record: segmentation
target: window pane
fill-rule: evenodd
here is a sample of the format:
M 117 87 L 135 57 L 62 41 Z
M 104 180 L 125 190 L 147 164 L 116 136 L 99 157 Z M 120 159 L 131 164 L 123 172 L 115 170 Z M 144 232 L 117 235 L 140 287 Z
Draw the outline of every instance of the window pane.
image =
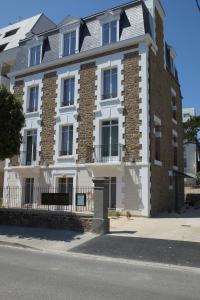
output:
M 40 58 L 41 52 L 40 54 L 41 48 L 41 46 L 37 46 L 35 50 L 36 52 L 36 59 L 35 63 L 36 65 L 40 64 Z
M 112 95 L 113 99 L 115 97 L 117 97 L 117 85 L 118 87 L 117 82 L 117 68 L 113 69 L 112 70 Z
M 70 105 L 73 105 L 74 103 L 74 96 L 75 84 L 75 80 L 76 79 L 72 78 L 70 80 Z
M 107 23 L 103 25 L 103 30 L 102 28 L 103 32 L 103 45 L 109 44 L 109 23 Z
M 71 41 L 70 52 L 71 56 L 73 54 L 75 54 L 76 44 L 76 31 L 72 31 L 74 32 L 71 32 Z
M 111 156 L 118 156 L 118 124 L 114 125 L 111 128 Z
M 68 146 L 67 148 L 68 134 L 68 127 L 66 126 L 62 128 L 62 144 L 61 151 L 61 155 L 67 155 L 67 150 Z
M 64 35 L 64 55 L 67 56 L 70 54 L 70 37 L 69 33 L 68 33 Z
M 71 126 L 73 125 L 69 126 L 69 155 L 72 155 L 73 149 L 73 126 Z
M 109 156 L 110 150 L 110 126 L 103 126 L 103 123 L 102 126 L 102 144 L 101 148 L 102 146 L 101 153 L 102 151 L 102 156 L 105 157 Z
M 66 193 L 66 186 L 67 182 L 66 184 L 66 178 L 59 178 L 58 181 L 58 192 L 61 193 Z
M 110 25 L 111 27 L 111 43 L 113 43 L 117 41 L 117 21 L 113 21 L 113 23 L 112 21 Z
M 64 84 L 63 88 L 64 86 L 63 97 L 63 104 L 64 106 L 68 106 L 69 104 L 69 90 L 70 92 L 69 87 L 69 79 L 65 79 L 67 80 L 64 80 Z
M 110 96 L 111 89 L 111 85 L 110 70 L 106 70 L 105 72 L 104 70 L 103 77 L 103 99 L 109 99 L 111 95 Z

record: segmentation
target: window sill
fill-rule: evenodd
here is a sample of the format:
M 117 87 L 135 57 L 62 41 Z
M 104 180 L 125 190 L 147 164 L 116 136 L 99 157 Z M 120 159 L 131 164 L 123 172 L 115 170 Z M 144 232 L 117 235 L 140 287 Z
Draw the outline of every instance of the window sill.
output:
M 157 166 L 161 166 L 160 167 L 162 166 L 162 162 L 157 160 L 154 160 L 154 164 Z
M 27 117 L 31 117 L 29 118 L 34 117 L 39 117 L 39 112 L 37 111 L 35 112 L 26 112 L 25 115 Z
M 117 98 L 103 99 L 100 100 L 100 105 L 103 106 L 115 105 L 119 105 L 120 103 L 119 97 L 115 97 Z
M 68 106 L 60 106 L 59 109 L 60 112 L 72 111 L 76 110 L 76 106 L 75 105 L 72 105 Z
M 178 171 L 178 166 L 173 166 L 173 170 Z
M 177 119 L 176 121 L 173 117 L 172 120 L 172 121 L 176 126 L 177 124 Z
M 58 159 L 61 160 L 70 160 L 74 158 L 74 155 L 64 155 L 62 156 L 58 156 Z

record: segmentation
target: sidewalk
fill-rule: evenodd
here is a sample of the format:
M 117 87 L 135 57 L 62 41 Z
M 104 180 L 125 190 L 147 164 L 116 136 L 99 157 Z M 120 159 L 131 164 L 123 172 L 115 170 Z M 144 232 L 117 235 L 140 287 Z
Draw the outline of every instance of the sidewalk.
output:
M 59 230 L 39 228 L 22 227 L 12 226 L 0 226 L 0 245 L 17 246 L 24 248 L 26 248 L 48 252 L 56 252 L 65 253 L 70 250 L 70 249 L 88 241 L 96 236 L 91 233 L 79 233 L 66 230 Z

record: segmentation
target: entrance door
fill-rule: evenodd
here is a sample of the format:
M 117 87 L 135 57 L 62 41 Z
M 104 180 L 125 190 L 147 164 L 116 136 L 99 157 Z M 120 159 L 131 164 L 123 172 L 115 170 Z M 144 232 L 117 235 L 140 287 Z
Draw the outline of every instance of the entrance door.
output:
M 107 178 L 97 181 L 96 186 L 99 187 L 103 187 L 104 189 L 104 201 L 106 201 L 109 209 L 115 210 L 116 208 L 116 177 L 107 177 Z
M 33 188 L 34 190 L 34 178 L 26 178 L 25 181 L 25 204 L 32 204 L 33 202 L 34 192 Z

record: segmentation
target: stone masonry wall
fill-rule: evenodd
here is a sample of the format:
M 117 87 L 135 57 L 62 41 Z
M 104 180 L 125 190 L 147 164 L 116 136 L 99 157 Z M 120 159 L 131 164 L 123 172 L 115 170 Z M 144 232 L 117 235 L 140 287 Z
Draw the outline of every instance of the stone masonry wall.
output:
M 0 225 L 11 225 L 18 226 L 37 227 L 48 228 L 61 229 L 65 229 L 84 232 L 85 231 L 91 231 L 92 225 L 93 216 L 84 214 L 73 214 L 65 212 L 60 212 L 38 211 L 34 210 L 12 209 L 0 209 Z
M 174 190 L 169 190 L 169 171 L 172 171 L 173 167 L 173 160 L 172 129 L 176 130 L 178 133 L 178 167 L 180 172 L 183 172 L 183 166 L 182 129 L 182 102 L 180 88 L 179 84 L 170 73 L 169 71 L 164 69 L 164 48 L 163 23 L 160 15 L 156 11 L 156 33 L 158 52 L 156 56 L 150 48 L 149 61 L 150 91 L 150 137 L 151 143 L 150 147 L 151 159 L 151 214 L 153 215 L 159 212 L 169 210 L 174 210 L 175 206 L 175 197 Z M 158 166 L 154 164 L 155 154 L 155 150 L 154 121 L 154 115 L 160 118 L 162 123 L 161 130 L 162 134 L 161 143 L 161 156 L 162 166 Z M 177 103 L 178 109 L 177 126 L 172 121 L 171 89 L 172 88 L 175 90 L 177 95 Z M 184 200 L 183 191 L 183 178 L 179 178 L 179 190 L 180 202 Z
M 52 73 L 45 74 L 43 80 L 43 88 L 42 105 L 42 109 L 41 124 L 42 128 L 41 137 L 41 154 L 40 159 L 42 164 L 45 160 L 48 164 L 53 164 L 54 148 L 54 142 L 55 144 L 54 137 L 55 132 L 54 128 L 56 120 L 55 119 L 56 97 L 56 90 L 57 86 L 56 83 L 57 79 L 57 75 L 56 72 L 50 72 Z
M 95 85 L 96 73 L 96 68 L 95 61 L 91 63 L 81 65 L 80 74 L 80 88 L 79 93 L 80 97 L 79 101 L 79 107 L 78 114 L 79 112 L 78 143 L 78 163 L 91 162 L 91 156 L 93 144 L 93 129 L 94 131 L 93 124 L 95 104 L 95 97 L 96 99 L 95 92 L 96 88 Z
M 139 63 L 140 57 L 138 52 L 131 52 L 124 55 L 124 61 L 123 59 L 124 69 L 124 93 L 123 91 L 124 99 L 124 105 L 125 125 L 124 123 L 125 129 L 125 156 L 124 161 L 129 162 L 131 158 L 137 161 L 141 160 L 140 154 L 139 154 L 141 147 L 139 140 L 140 138 L 140 133 L 139 128 L 140 124 L 139 117 L 139 105 L 140 101 L 139 96 L 139 84 L 140 80 L 139 73 Z

